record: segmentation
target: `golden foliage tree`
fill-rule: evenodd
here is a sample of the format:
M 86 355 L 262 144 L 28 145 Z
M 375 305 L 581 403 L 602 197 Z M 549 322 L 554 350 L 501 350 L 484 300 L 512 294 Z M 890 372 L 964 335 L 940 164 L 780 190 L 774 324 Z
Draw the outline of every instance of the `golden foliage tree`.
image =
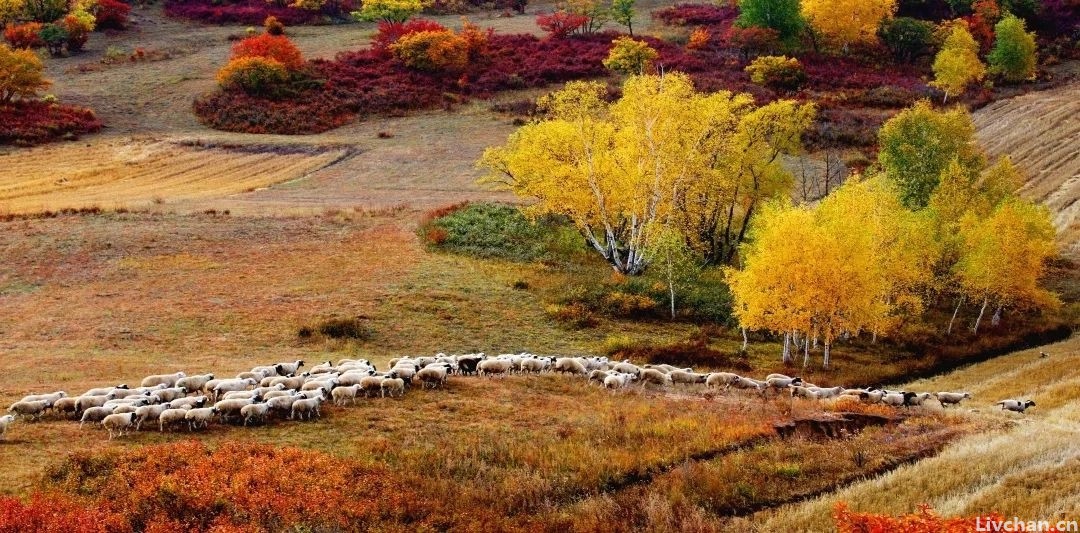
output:
M 932 67 L 936 79 L 930 84 L 941 89 L 945 92 L 944 99 L 946 103 L 950 94 L 962 94 L 971 83 L 980 80 L 985 75 L 986 67 L 979 58 L 979 45 L 963 23 L 958 23 L 953 26 L 941 49 L 935 57 Z
M 882 21 L 892 18 L 897 9 L 897 0 L 803 0 L 801 9 L 804 17 L 816 32 L 828 42 L 845 49 L 852 44 L 876 42 L 878 29 Z
M 40 58 L 31 50 L 13 50 L 5 44 L 0 44 L 0 104 L 9 103 L 18 98 L 31 98 L 40 90 L 47 88 L 51 83 L 43 77 L 44 66 Z
M 524 198 L 537 200 L 529 209 L 532 213 L 557 213 L 570 217 L 588 242 L 617 271 L 628 274 L 641 274 L 650 261 L 651 229 L 663 224 L 680 230 L 689 246 L 708 260 L 732 254 L 761 201 L 786 194 L 792 181 L 776 160 L 781 152 L 797 149 L 800 136 L 813 118 L 813 107 L 783 101 L 756 108 L 750 96 L 721 92 L 710 94 L 696 93 L 688 76 L 672 72 L 663 76 L 631 76 L 624 84 L 622 97 L 612 105 L 605 102 L 606 86 L 597 82 L 571 82 L 563 89 L 540 100 L 547 119 L 520 128 L 504 146 L 487 150 L 478 164 L 491 172 L 484 181 L 504 186 Z

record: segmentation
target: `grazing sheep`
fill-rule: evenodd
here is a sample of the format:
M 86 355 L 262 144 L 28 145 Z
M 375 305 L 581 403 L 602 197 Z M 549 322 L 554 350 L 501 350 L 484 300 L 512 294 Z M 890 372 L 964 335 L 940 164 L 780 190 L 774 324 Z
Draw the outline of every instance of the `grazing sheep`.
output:
M 842 387 L 823 388 L 821 387 L 811 386 L 804 383 L 803 387 L 811 390 L 816 393 L 817 398 L 822 399 L 832 398 L 840 396 L 846 390 Z
M 188 423 L 189 431 L 193 431 L 197 429 L 205 429 L 213 421 L 213 417 L 218 413 L 216 407 L 210 407 L 206 408 L 195 408 L 188 410 L 185 414 L 185 419 Z
M 306 399 L 298 399 L 293 402 L 291 409 L 290 420 L 296 419 L 298 414 L 301 420 L 309 420 L 313 417 L 318 419 L 321 415 L 320 410 L 320 406 L 323 401 L 321 397 Z
M 583 361 L 578 358 L 564 357 L 556 359 L 554 371 L 560 373 L 568 373 L 578 375 L 587 375 L 586 367 Z
M 269 382 L 269 386 L 283 385 L 285 389 L 301 389 L 306 382 L 308 375 L 305 373 L 298 376 L 288 377 L 279 377 L 271 378 Z
M 304 364 L 304 360 L 297 360 L 291 363 L 278 363 L 273 366 L 277 369 L 278 374 L 282 376 L 295 375 Z
M 334 372 L 336 370 L 331 361 L 329 360 L 310 369 L 309 372 L 311 375 L 315 375 Z
M 190 397 L 178 399 L 168 403 L 168 407 L 171 409 L 196 408 L 202 408 L 208 403 L 209 399 L 206 395 L 199 395 L 201 396 Z
M 1022 401 L 1022 400 L 1009 399 L 1000 401 L 995 404 L 1002 406 L 1002 410 L 1008 410 L 1013 412 L 1024 413 L 1027 408 L 1036 406 L 1035 402 L 1031 400 Z
M 247 405 L 258 403 L 261 399 L 251 398 L 253 399 L 240 399 L 222 400 L 214 404 L 214 408 L 220 415 L 222 421 L 227 422 L 233 415 L 239 419 L 242 408 Z
M 814 400 L 820 399 L 821 397 L 817 391 L 809 388 L 797 385 L 789 386 L 791 397 L 799 397 Z
M 381 391 L 381 384 L 385 376 L 369 375 L 361 378 L 357 384 L 366 398 L 371 393 L 379 394 Z M 391 371 L 392 377 L 396 377 L 396 375 Z
M 641 368 L 627 361 L 623 361 L 614 365 L 612 368 L 613 371 L 622 373 L 631 374 L 636 376 L 640 376 Z
M 66 393 L 62 391 L 46 394 L 29 395 L 22 398 L 19 402 L 40 401 L 45 401 L 51 406 L 61 399 L 67 397 Z
M 185 421 L 189 408 L 170 408 L 161 412 L 158 417 L 159 427 L 159 431 L 163 433 L 166 426 L 172 426 Z
M 649 384 L 653 384 L 663 386 L 674 383 L 670 375 L 657 368 L 643 368 L 639 377 L 642 387 L 644 387 Z
M 132 397 L 134 398 L 116 399 L 107 401 L 102 405 L 107 407 L 130 406 L 138 407 L 151 404 L 156 403 L 152 398 L 148 397 Z
M 351 404 L 355 404 L 356 397 L 360 390 L 361 385 L 357 384 L 355 385 L 338 387 L 332 390 L 331 395 L 335 405 L 344 406 L 347 400 Z
M 925 401 L 931 397 L 931 393 L 916 393 L 908 399 L 907 405 L 912 406 L 921 406 Z
M 14 403 L 9 407 L 8 412 L 21 417 L 29 417 L 33 420 L 39 420 L 46 410 L 51 406 L 50 402 L 38 400 L 39 401 L 22 401 Z
M 604 381 L 607 377 L 611 375 L 611 372 L 604 370 L 597 369 L 589 372 L 588 376 L 587 381 L 590 385 L 594 382 L 597 382 L 600 386 L 604 386 Z
M 958 405 L 962 400 L 971 398 L 971 394 L 966 392 L 935 392 L 935 397 L 943 408 L 947 407 L 949 405 Z
M 252 378 L 248 378 L 244 379 L 236 379 L 222 380 L 216 384 L 212 391 L 212 399 L 216 401 L 220 397 L 227 392 L 241 391 L 251 389 L 257 385 L 256 381 Z
M 314 390 L 300 391 L 296 391 L 295 395 L 298 395 L 303 398 L 321 398 L 325 400 L 329 399 L 329 395 L 322 389 L 316 389 Z
M 731 386 L 734 381 L 740 378 L 737 374 L 725 372 L 716 372 L 708 374 L 705 383 L 707 388 L 719 388 L 722 386 L 726 390 Z
M 117 389 L 112 392 L 115 398 L 120 399 L 135 397 L 142 397 L 149 396 L 153 390 L 158 390 L 166 387 L 162 386 L 160 387 L 150 388 L 144 389 L 140 388 L 136 389 Z
M 177 372 L 172 374 L 154 375 L 148 376 L 142 380 L 141 387 L 153 387 L 161 385 L 165 385 L 165 388 L 169 388 L 174 387 L 177 381 L 187 375 L 183 372 Z
M 203 375 L 187 376 L 176 381 L 175 387 L 182 387 L 190 392 L 203 391 L 209 382 L 214 379 L 214 374 L 205 374 Z
M 160 405 L 152 405 L 139 407 L 134 411 L 137 420 L 136 427 L 136 431 L 140 431 L 142 423 L 146 422 L 158 420 L 161 414 L 171 407 L 167 404 Z
M 112 414 L 120 414 L 133 413 L 137 411 L 138 407 L 132 404 L 123 404 L 121 405 L 117 405 L 112 407 Z
M 174 387 L 151 392 L 151 397 L 156 398 L 158 403 L 167 403 L 177 399 L 185 397 L 188 391 L 185 387 Z
M 77 402 L 78 398 L 66 397 L 58 400 L 53 405 L 53 409 L 57 412 L 63 415 L 73 414 L 77 412 Z
M 402 379 L 407 383 L 411 384 L 411 380 L 415 377 L 416 373 L 419 372 L 420 368 L 415 362 L 398 362 L 400 363 L 390 368 L 397 373 L 398 377 Z
M 137 419 L 136 413 L 113 414 L 109 415 L 102 420 L 101 424 L 108 430 L 109 436 L 109 441 L 116 437 L 122 437 L 127 430 L 136 425 Z
M 626 387 L 633 381 L 637 379 L 636 375 L 628 373 L 623 373 L 615 372 L 604 379 L 604 386 L 609 389 L 620 389 Z
M 325 380 L 307 381 L 301 388 L 302 391 L 317 390 L 321 390 L 328 394 L 339 382 L 336 378 Z
M 95 423 L 100 422 L 106 417 L 113 414 L 114 408 L 112 407 L 103 407 L 99 406 L 97 407 L 91 407 L 83 411 L 80 421 L 80 428 L 86 423 L 89 422 Z
M 483 354 L 476 354 L 474 355 L 467 355 L 458 357 L 457 362 L 459 370 L 463 375 L 472 375 L 477 373 L 477 366 L 483 359 Z
M 754 390 L 763 394 L 766 389 L 766 383 L 761 381 L 756 380 L 739 376 L 731 382 L 731 386 L 737 389 L 746 390 Z
M 668 375 L 674 384 L 692 385 L 693 384 L 706 383 L 708 375 L 706 374 L 695 373 L 691 371 L 681 370 L 673 370 Z
M 337 386 L 350 386 L 362 383 L 366 378 L 370 377 L 376 373 L 375 370 L 370 369 L 365 371 L 350 371 L 345 373 L 338 377 Z
M 279 413 L 283 416 L 291 413 L 292 406 L 295 401 L 304 397 L 296 394 L 289 396 L 284 396 L 272 398 L 265 402 L 268 407 L 273 411 Z
M 540 373 L 546 368 L 546 360 L 544 359 L 532 357 L 534 358 L 527 358 L 522 360 L 520 364 L 520 370 L 524 373 Z
M 765 380 L 766 390 L 772 390 L 774 389 L 778 391 L 789 387 L 793 385 L 797 385 L 801 386 L 803 382 L 800 377 L 780 377 L 774 376 Z
M 4 435 L 8 427 L 14 422 L 15 418 L 13 415 L 6 415 L 0 418 L 0 441 L 4 440 Z
M 243 424 L 246 428 L 250 423 L 257 421 L 261 423 L 265 422 L 266 418 L 270 412 L 271 406 L 265 403 L 254 403 L 245 406 L 240 410 L 240 414 L 243 418 Z
M 112 392 L 105 395 L 95 396 L 83 396 L 76 399 L 76 413 L 82 413 L 87 409 L 93 407 L 98 407 L 102 406 L 107 402 L 115 398 Z
M 439 387 L 445 384 L 450 368 L 441 364 L 431 364 L 421 369 L 416 375 L 416 379 L 420 380 L 425 389 L 429 384 L 433 388 Z
M 477 364 L 477 370 L 480 375 L 486 375 L 490 376 L 498 374 L 506 374 L 511 369 L 511 361 L 504 359 L 486 359 Z M 582 366 L 582 372 L 585 370 Z
M 399 378 L 389 378 L 389 377 L 382 380 L 380 384 L 382 398 L 388 395 L 393 399 L 394 396 L 395 391 L 399 397 L 403 396 L 405 387 L 405 383 L 403 379 Z
M 881 402 L 886 394 L 886 391 L 874 389 L 871 389 L 864 394 L 866 395 L 860 395 L 861 399 L 866 403 L 874 404 Z
M 94 388 L 87 391 L 81 396 L 101 396 L 106 395 L 117 390 L 128 390 L 129 386 L 125 384 L 120 384 L 114 387 L 108 387 Z

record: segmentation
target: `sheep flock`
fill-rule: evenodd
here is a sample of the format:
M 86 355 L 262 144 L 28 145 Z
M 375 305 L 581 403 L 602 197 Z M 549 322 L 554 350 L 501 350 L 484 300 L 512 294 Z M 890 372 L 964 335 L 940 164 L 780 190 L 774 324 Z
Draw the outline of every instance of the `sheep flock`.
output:
M 725 372 L 701 373 L 665 364 L 635 364 L 627 360 L 616 362 L 604 357 L 552 357 L 526 353 L 489 356 L 483 354 L 441 355 L 405 357 L 390 360 L 387 370 L 381 371 L 366 359 L 342 359 L 336 365 L 327 361 L 304 371 L 304 360 L 259 366 L 230 378 L 218 378 L 213 374 L 189 375 L 183 372 L 146 376 L 137 388 L 122 384 L 91 389 L 76 397 L 62 391 L 29 395 L 11 405 L 6 416 L 0 417 L 0 439 L 16 419 L 38 420 L 47 414 L 105 428 L 111 440 L 142 429 L 201 431 L 213 424 L 258 425 L 274 420 L 305 421 L 322 417 L 322 405 L 328 401 L 338 406 L 353 405 L 369 397 L 402 397 L 408 389 L 444 388 L 450 375 L 492 377 L 514 374 L 531 375 L 546 373 L 568 374 L 613 391 L 630 387 L 702 387 L 719 392 L 740 391 L 765 398 L 787 395 L 793 398 L 836 401 L 845 399 L 901 407 L 914 407 L 933 399 L 943 407 L 959 404 L 972 395 L 962 392 L 917 392 L 871 388 L 819 387 L 800 378 L 773 373 L 760 380 Z M 1021 413 L 1035 402 L 1006 400 L 997 404 L 1008 410 Z

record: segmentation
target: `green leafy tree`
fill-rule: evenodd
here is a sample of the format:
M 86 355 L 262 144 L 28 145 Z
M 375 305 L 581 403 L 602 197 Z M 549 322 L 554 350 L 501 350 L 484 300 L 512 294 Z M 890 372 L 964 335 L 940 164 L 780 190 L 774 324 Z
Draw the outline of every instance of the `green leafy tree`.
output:
M 617 23 L 627 27 L 629 35 L 633 37 L 633 20 L 636 14 L 635 4 L 637 0 L 612 0 L 610 11 L 611 18 Z
M 739 27 L 751 27 L 770 28 L 777 31 L 781 39 L 789 42 L 797 37 L 805 27 L 805 21 L 801 12 L 800 0 L 741 0 L 739 4 L 740 14 L 736 22 Z
M 935 58 L 932 68 L 936 79 L 930 84 L 943 90 L 945 94 L 943 101 L 947 101 L 949 94 L 962 94 L 971 83 L 980 79 L 984 76 L 986 70 L 978 55 L 979 46 L 963 24 L 955 24 L 944 44 Z
M 692 251 L 686 244 L 686 239 L 676 228 L 665 226 L 655 232 L 651 239 L 648 252 L 651 256 L 651 264 L 650 269 L 660 277 L 668 288 L 671 319 L 676 317 L 676 302 L 677 294 L 692 284 L 700 269 Z
M 1018 82 L 1034 78 L 1037 66 L 1036 55 L 1037 47 L 1034 33 L 1026 31 L 1024 21 L 1011 14 L 1006 14 L 995 26 L 995 39 L 993 47 L 988 57 L 992 72 L 1001 76 L 1006 80 L 1012 82 Z
M 929 52 L 933 39 L 934 27 L 933 23 L 908 17 L 898 17 L 883 21 L 879 30 L 879 36 L 885 46 L 893 53 L 894 57 L 906 62 L 911 62 L 916 58 Z

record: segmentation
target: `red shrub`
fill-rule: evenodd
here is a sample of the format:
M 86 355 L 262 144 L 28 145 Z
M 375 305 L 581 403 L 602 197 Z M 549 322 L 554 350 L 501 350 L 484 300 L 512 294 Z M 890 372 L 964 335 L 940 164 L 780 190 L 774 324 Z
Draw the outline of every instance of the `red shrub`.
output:
M 426 31 L 434 32 L 439 31 L 447 31 L 446 27 L 434 21 L 426 19 L 414 19 L 403 23 L 381 21 L 378 25 L 378 31 L 372 39 L 372 47 L 379 50 L 385 50 L 402 37 L 409 34 Z
M 5 127 L 0 129 L 0 144 L 33 145 L 68 138 L 76 137 L 81 134 L 95 132 L 101 129 L 102 123 L 90 109 L 73 106 L 56 104 L 39 101 L 20 101 L 14 103 L 0 106 L 0 121 Z
M 96 25 L 97 29 L 114 29 L 119 30 L 124 29 L 127 25 L 131 7 L 126 3 L 116 0 L 98 0 L 96 6 Z
M 46 493 L 37 493 L 32 496 L 28 502 L 24 503 L 17 499 L 5 497 L 0 499 L 0 532 L 5 533 L 39 532 L 46 533 L 98 533 L 131 531 L 131 527 L 122 518 L 104 510 L 85 506 L 62 494 Z
M 274 16 L 288 26 L 320 23 L 330 18 L 341 18 L 354 8 L 350 0 L 334 1 L 327 2 L 321 11 L 313 11 L 301 8 L 285 7 L 269 3 L 264 0 L 239 0 L 223 2 L 219 0 L 166 0 L 164 6 L 166 14 L 171 17 L 187 19 L 220 25 L 237 24 L 257 26 L 262 24 L 268 16 Z
M 977 530 L 977 520 L 984 527 L 988 527 L 989 522 L 1004 523 L 1004 519 L 1000 514 L 972 517 L 943 518 L 935 514 L 927 504 L 921 504 L 918 513 L 900 516 L 894 516 L 866 513 L 858 513 L 850 511 L 844 502 L 838 502 L 834 510 L 834 519 L 839 533 L 875 533 L 879 532 L 930 533 L 969 533 Z
M 262 57 L 277 60 L 289 70 L 299 70 L 304 64 L 301 52 L 289 38 L 283 35 L 262 34 L 257 36 L 243 39 L 234 45 L 232 49 L 232 59 L 247 57 Z
M 752 27 L 742 28 L 732 25 L 724 37 L 725 41 L 740 52 L 744 61 L 748 61 L 751 55 L 769 54 L 778 49 L 779 45 L 779 32 L 771 28 Z
M 542 14 L 537 16 L 536 20 L 536 24 L 553 38 L 565 38 L 571 34 L 579 31 L 587 24 L 589 20 L 587 16 L 560 10 L 549 14 Z
M 669 25 L 680 26 L 706 26 L 726 24 L 733 22 L 738 15 L 738 9 L 732 5 L 719 6 L 710 4 L 677 4 L 673 6 L 653 11 L 652 17 Z
M 16 24 L 9 23 L 5 28 L 4 33 L 5 40 L 14 48 L 32 49 L 44 46 L 44 41 L 40 38 L 39 33 L 43 26 L 43 24 L 35 22 L 28 22 L 30 23 Z

